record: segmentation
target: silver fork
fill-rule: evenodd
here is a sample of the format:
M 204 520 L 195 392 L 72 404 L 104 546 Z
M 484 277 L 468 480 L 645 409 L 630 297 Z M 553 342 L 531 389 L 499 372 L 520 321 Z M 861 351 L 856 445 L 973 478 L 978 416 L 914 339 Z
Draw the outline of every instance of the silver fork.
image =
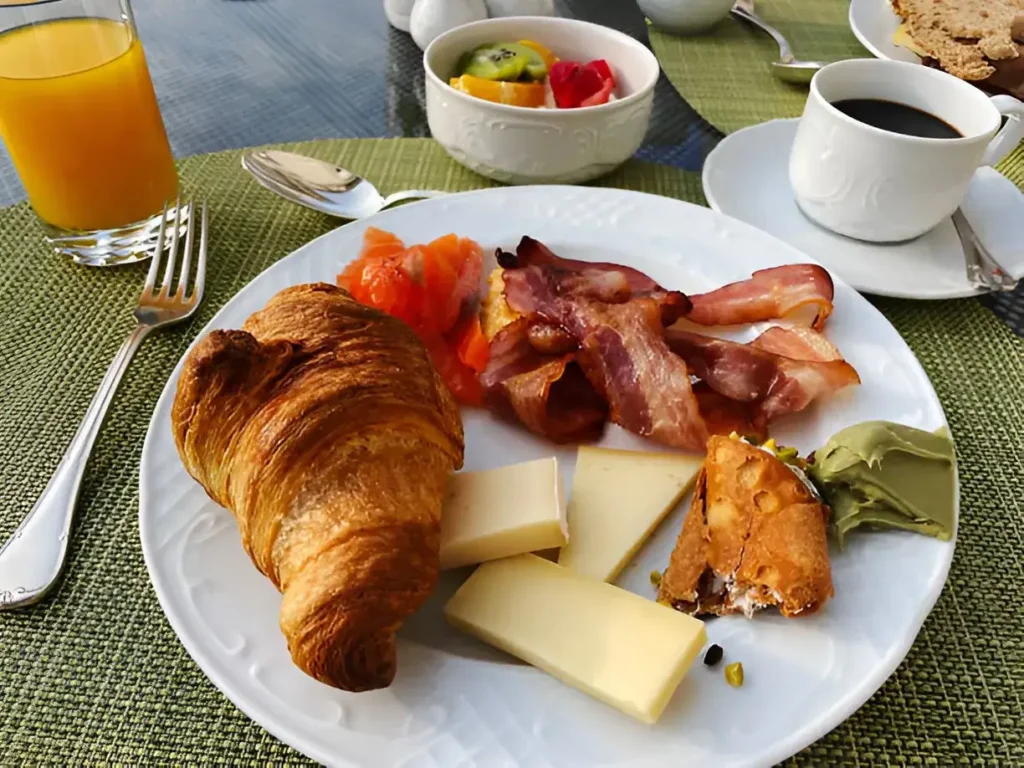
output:
M 146 281 L 134 314 L 137 324 L 116 355 L 97 391 L 75 436 L 41 496 L 11 537 L 0 549 L 0 610 L 28 606 L 42 599 L 56 584 L 65 562 L 70 529 L 80 485 L 91 450 L 117 387 L 134 354 L 147 334 L 153 329 L 184 320 L 195 312 L 203 296 L 207 249 L 207 208 L 202 204 L 198 258 L 191 279 L 196 213 L 195 202 L 189 202 L 184 216 L 179 200 L 175 205 L 169 247 L 165 250 L 165 237 L 169 222 L 166 209 Z M 171 292 L 179 246 L 179 233 L 185 229 L 183 257 L 177 287 Z M 157 279 L 163 261 L 163 278 L 158 288 Z

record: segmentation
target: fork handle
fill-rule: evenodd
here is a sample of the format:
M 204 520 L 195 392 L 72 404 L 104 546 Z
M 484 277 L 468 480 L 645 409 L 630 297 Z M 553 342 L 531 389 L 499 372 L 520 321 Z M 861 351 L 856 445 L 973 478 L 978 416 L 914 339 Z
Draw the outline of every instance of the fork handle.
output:
M 81 482 L 88 459 L 116 389 L 135 352 L 151 327 L 139 324 L 124 342 L 107 371 L 73 439 L 41 496 L 11 537 L 0 549 L 0 610 L 28 606 L 42 599 L 57 582 L 65 561 L 71 524 Z

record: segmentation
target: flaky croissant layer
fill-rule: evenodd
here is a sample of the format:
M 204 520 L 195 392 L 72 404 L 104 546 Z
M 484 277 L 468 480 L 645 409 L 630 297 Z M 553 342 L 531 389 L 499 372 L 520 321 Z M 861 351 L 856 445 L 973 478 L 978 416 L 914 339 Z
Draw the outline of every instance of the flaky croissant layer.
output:
M 463 463 L 463 434 L 458 409 L 417 337 L 401 322 L 353 300 L 344 290 L 324 283 L 287 288 L 246 321 L 243 330 L 215 331 L 201 340 L 186 357 L 171 414 L 176 443 L 185 467 L 213 499 L 234 513 L 245 549 L 257 567 L 283 592 L 280 622 L 295 664 L 315 678 L 348 691 L 387 687 L 395 676 L 395 631 L 426 600 L 436 583 L 439 567 L 440 509 L 449 475 Z

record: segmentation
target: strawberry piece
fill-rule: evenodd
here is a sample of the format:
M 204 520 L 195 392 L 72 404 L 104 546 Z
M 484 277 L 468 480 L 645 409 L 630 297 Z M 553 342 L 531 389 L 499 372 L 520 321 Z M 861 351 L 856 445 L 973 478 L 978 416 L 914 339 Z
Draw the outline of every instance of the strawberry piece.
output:
M 582 107 L 596 106 L 608 102 L 613 91 L 614 87 L 614 81 L 610 80 L 606 80 L 600 90 L 582 101 L 580 105 Z
M 614 86 L 614 76 L 606 60 L 602 59 L 598 59 L 590 62 L 585 67 L 594 69 L 603 81 L 611 80 Z
M 582 65 L 578 62 L 562 61 L 556 62 L 549 71 L 549 81 L 556 104 L 559 108 L 574 108 L 602 104 L 607 102 L 615 86 L 614 77 L 606 60 L 600 59 Z

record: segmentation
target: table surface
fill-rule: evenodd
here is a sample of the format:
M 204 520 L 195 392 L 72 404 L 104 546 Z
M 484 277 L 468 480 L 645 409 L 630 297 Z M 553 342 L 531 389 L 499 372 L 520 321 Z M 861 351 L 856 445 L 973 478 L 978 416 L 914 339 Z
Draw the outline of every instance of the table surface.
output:
M 135 11 L 173 148 L 178 157 L 252 145 L 329 137 L 427 136 L 420 52 L 408 36 L 388 27 L 378 0 L 140 0 Z M 659 82 L 650 132 L 640 157 L 696 171 L 722 135 L 698 116 L 663 76 Z M 558 0 L 558 12 L 619 28 L 646 42 L 646 24 L 632 0 Z M 895 694 L 910 710 L 944 691 L 942 673 L 925 664 Z M 996 400 L 996 389 L 1007 386 L 991 377 L 982 377 L 963 386 L 964 405 L 953 414 L 964 431 L 969 417 Z M 1011 295 L 981 301 L 1024 336 L 1024 288 Z M 24 195 L 0 144 L 0 206 L 14 203 Z M 950 302 L 940 337 L 963 349 L 969 336 L 956 334 L 966 302 Z M 977 525 L 999 531 L 1001 510 L 993 505 L 982 507 Z M 1013 500 L 1013 478 L 1010 472 L 984 483 Z M 981 730 L 987 727 L 974 698 L 955 703 L 955 711 L 979 718 Z M 989 432 L 978 438 L 964 443 L 984 458 Z M 103 478 L 121 457 L 101 457 L 96 473 Z M 965 668 L 985 662 L 985 645 L 974 652 Z M 888 308 L 921 308 L 915 303 L 886 301 Z M 969 585 L 966 595 L 979 595 L 978 588 Z M 160 670 L 157 675 L 176 674 L 174 670 Z M 925 327 L 907 320 L 906 327 Z
M 421 53 L 409 36 L 387 25 L 381 0 L 147 0 L 133 6 L 174 153 L 179 157 L 269 143 L 335 137 L 429 136 L 424 105 Z M 698 115 L 663 76 L 658 82 L 652 124 L 639 157 L 697 171 L 722 134 Z M 646 22 L 633 0 L 556 0 L 557 13 L 618 28 L 647 43 Z M 980 299 L 1019 334 L 1024 335 L 1024 282 L 1014 293 Z M 0 149 L 0 206 L 22 200 L 24 194 L 5 152 Z

